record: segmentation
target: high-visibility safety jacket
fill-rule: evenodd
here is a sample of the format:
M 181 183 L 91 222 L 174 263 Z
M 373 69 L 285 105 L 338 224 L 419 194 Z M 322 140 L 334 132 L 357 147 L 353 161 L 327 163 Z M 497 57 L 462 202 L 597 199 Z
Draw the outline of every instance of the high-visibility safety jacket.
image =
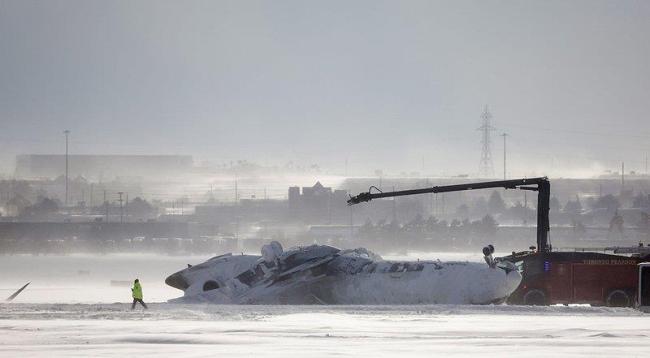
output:
M 132 297 L 138 299 L 143 299 L 142 288 L 139 282 L 138 283 L 134 283 L 134 285 L 132 289 Z

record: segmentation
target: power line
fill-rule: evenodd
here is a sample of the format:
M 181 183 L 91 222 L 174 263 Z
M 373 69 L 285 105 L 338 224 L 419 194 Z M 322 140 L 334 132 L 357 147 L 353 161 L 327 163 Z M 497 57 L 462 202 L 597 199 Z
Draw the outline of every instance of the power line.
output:
M 633 134 L 629 133 L 613 132 L 604 132 L 590 131 L 569 129 L 555 128 L 557 127 L 551 128 L 543 127 L 518 123 L 504 123 L 509 126 L 522 128 L 524 129 L 528 129 L 546 131 L 554 133 L 562 133 L 584 135 L 594 136 L 615 137 L 635 138 L 644 139 L 650 139 L 650 135 L 643 133 L 644 132 Z

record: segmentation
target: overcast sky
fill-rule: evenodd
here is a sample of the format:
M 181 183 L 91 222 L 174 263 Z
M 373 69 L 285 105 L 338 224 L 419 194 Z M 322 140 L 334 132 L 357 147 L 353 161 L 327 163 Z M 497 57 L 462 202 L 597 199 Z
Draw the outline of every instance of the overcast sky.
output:
M 436 174 L 478 173 L 480 154 L 480 115 L 485 104 L 489 104 L 495 127 L 493 149 L 495 172 L 502 172 L 502 132 L 508 132 L 510 175 L 588 175 L 616 167 L 625 159 L 627 168 L 644 171 L 644 158 L 650 150 L 650 1 L 175 1 L 0 1 L 0 171 L 11 172 L 15 153 L 63 153 L 63 129 L 71 128 L 71 150 L 76 153 L 192 154 L 198 159 L 225 161 L 238 158 L 279 165 L 291 160 L 304 164 L 317 163 L 328 169 L 343 168 L 347 156 L 352 174 L 381 168 L 388 172 L 415 171 Z

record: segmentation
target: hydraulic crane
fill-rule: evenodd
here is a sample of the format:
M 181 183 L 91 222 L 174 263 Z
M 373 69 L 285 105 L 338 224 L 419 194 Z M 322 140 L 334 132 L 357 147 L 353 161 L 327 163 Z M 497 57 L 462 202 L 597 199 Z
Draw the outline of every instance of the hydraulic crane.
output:
M 432 193 L 442 193 L 482 189 L 495 188 L 514 189 L 534 191 L 538 191 L 537 220 L 537 250 L 540 252 L 547 252 L 551 251 L 551 247 L 548 242 L 549 221 L 550 184 L 547 177 L 539 177 L 535 178 L 529 178 L 462 184 L 438 186 L 420 189 L 384 192 L 373 186 L 367 192 L 363 192 L 355 196 L 351 196 L 348 202 L 348 206 L 370 201 L 374 199 L 402 196 L 414 195 Z M 377 192 L 372 192 L 373 187 Z

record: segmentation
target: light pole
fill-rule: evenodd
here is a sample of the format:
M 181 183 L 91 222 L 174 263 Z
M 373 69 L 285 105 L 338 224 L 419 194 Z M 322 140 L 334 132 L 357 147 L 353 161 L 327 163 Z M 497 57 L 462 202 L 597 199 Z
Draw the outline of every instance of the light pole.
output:
M 123 221 L 123 200 L 122 195 L 125 193 L 123 192 L 118 192 L 120 205 L 120 222 L 122 225 Z
M 505 181 L 506 179 L 506 138 L 508 135 L 507 133 L 503 133 L 501 136 L 503 137 L 503 177 Z
M 109 204 L 106 197 L 107 192 L 104 188 L 103 193 L 103 206 L 104 204 L 106 223 L 110 222 L 109 221 Z
M 69 138 L 70 130 L 64 130 L 65 138 L 65 202 L 64 200 L 66 208 L 68 207 L 68 194 L 69 162 L 68 164 L 69 158 Z

